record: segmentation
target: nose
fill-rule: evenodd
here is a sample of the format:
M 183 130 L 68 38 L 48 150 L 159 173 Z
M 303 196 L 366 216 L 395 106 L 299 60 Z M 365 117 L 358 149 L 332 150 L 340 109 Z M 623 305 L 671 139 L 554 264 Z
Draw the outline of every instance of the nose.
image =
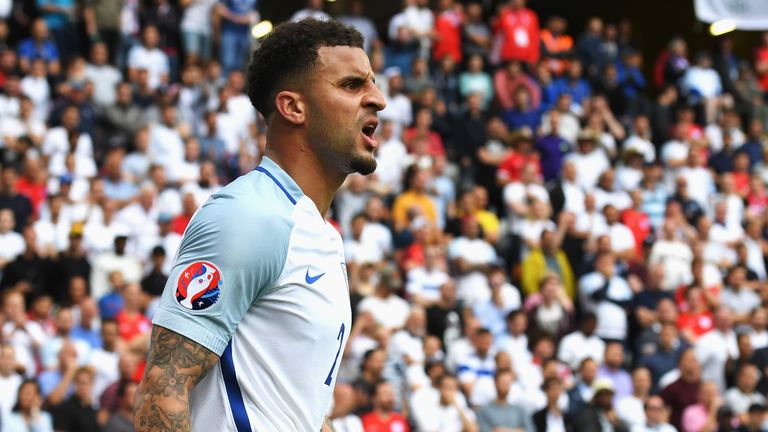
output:
M 369 89 L 363 101 L 363 106 L 367 108 L 371 108 L 377 111 L 381 111 L 386 107 L 386 103 L 384 99 L 384 95 L 379 88 L 374 82 L 371 81 L 368 83 Z

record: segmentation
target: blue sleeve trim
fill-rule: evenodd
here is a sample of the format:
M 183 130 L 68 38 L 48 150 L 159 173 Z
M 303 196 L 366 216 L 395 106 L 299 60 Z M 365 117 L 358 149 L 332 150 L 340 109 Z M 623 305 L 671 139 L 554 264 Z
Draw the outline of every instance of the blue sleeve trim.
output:
M 219 335 L 214 332 L 216 326 L 209 323 L 206 316 L 202 315 L 184 315 L 171 308 L 166 308 L 160 307 L 153 318 L 153 324 L 166 328 L 190 339 L 203 346 L 221 357 L 226 347 L 228 342 Z

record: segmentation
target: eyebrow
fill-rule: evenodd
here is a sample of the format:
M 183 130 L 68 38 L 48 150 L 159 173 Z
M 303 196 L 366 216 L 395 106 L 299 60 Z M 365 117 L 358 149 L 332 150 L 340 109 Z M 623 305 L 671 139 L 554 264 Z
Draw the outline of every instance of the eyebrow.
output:
M 376 84 L 375 75 L 371 72 L 369 72 L 364 74 L 360 73 L 353 74 L 345 76 L 339 79 L 337 83 L 352 82 L 363 82 L 367 81 L 370 76 L 373 83 Z

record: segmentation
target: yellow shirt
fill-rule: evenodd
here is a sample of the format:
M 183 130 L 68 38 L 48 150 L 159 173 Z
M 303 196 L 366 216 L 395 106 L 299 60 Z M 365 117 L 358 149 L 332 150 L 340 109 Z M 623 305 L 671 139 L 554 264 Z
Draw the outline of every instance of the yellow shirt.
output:
M 408 219 L 407 215 L 409 210 L 414 207 L 419 209 L 422 215 L 433 224 L 437 222 L 436 206 L 429 195 L 422 193 L 407 191 L 398 196 L 393 204 L 392 217 L 393 221 L 396 227 L 405 227 L 408 223 Z

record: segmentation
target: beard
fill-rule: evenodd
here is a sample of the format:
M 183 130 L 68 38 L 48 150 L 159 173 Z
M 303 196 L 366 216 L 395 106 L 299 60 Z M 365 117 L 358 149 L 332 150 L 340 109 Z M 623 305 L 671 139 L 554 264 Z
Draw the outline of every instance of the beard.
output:
M 354 154 L 349 162 L 351 170 L 362 175 L 367 175 L 372 174 L 375 170 L 377 166 L 377 162 L 372 154 L 360 155 L 362 154 Z

